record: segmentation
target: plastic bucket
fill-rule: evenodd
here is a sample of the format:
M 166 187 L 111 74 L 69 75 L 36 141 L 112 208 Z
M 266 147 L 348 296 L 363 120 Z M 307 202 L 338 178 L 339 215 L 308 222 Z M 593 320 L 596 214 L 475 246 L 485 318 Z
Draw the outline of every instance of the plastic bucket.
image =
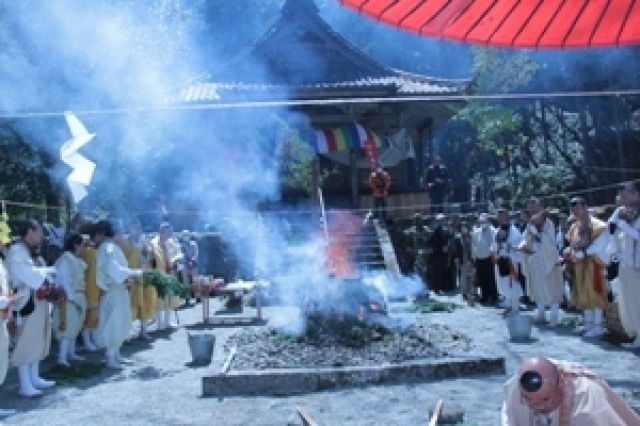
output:
M 207 365 L 211 362 L 212 358 L 215 341 L 215 336 L 207 333 L 197 334 L 188 333 L 188 341 L 194 365 Z
M 513 341 L 526 341 L 530 340 L 531 335 L 532 323 L 532 319 L 530 316 L 515 314 L 506 317 L 507 326 L 510 338 Z

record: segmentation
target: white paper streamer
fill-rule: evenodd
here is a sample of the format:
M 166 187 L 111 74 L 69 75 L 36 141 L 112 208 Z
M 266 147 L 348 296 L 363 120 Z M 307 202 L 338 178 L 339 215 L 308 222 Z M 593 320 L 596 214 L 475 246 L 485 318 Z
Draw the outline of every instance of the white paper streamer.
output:
M 93 133 L 89 133 L 77 117 L 71 112 L 65 112 L 65 118 L 71 134 L 71 138 L 60 147 L 60 157 L 63 162 L 72 168 L 72 173 L 66 178 L 75 204 L 79 203 L 87 194 L 86 186 L 90 183 L 96 164 L 77 152 L 82 147 L 92 140 L 96 135 Z

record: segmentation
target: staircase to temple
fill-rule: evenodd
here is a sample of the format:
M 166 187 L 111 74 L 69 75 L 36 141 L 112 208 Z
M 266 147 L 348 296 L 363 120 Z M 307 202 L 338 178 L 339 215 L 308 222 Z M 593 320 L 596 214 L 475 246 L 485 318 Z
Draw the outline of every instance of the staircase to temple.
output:
M 330 235 L 330 239 L 334 241 L 338 240 L 347 247 L 344 253 L 349 253 L 351 257 L 350 261 L 354 263 L 354 269 L 360 272 L 388 271 L 399 277 L 399 270 L 394 250 L 389 238 L 388 234 L 384 228 L 378 225 L 376 221 L 362 217 L 359 219 L 361 224 L 357 229 L 352 229 L 337 233 L 335 232 Z
M 360 235 L 354 236 L 352 252 L 354 255 L 354 259 L 360 271 L 377 271 L 386 269 L 385 261 L 374 223 L 368 220 L 362 227 Z

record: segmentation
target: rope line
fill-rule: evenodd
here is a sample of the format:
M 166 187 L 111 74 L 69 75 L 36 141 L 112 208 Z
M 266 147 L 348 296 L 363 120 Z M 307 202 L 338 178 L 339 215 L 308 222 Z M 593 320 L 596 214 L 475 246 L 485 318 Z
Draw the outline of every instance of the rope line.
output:
M 470 202 L 450 202 L 442 204 L 432 204 L 422 203 L 399 206 L 388 206 L 386 211 L 409 210 L 425 210 L 429 208 L 445 207 L 445 208 L 473 206 L 473 207 L 490 206 L 495 204 L 492 202 L 486 202 L 482 201 L 474 203 Z M 569 198 L 575 195 L 583 195 L 619 187 L 622 182 L 593 187 L 580 190 L 562 192 L 553 195 L 539 196 L 538 199 L 545 200 L 563 198 Z M 32 208 L 60 210 L 65 209 L 65 207 L 57 206 L 48 206 L 44 204 L 39 204 L 6 200 L 0 199 L 0 203 L 21 207 Z M 209 214 L 213 212 L 221 212 L 217 209 L 211 209 L 209 210 L 201 209 L 196 211 L 192 210 L 168 210 L 168 214 L 178 215 Z M 272 210 L 263 211 L 262 213 L 286 214 L 303 213 L 312 213 L 316 210 L 309 210 L 301 209 L 299 210 Z M 133 215 L 148 214 L 157 214 L 158 210 L 138 210 L 129 212 Z M 371 208 L 352 208 L 351 211 L 358 212 L 367 212 Z M 238 214 L 238 212 L 232 212 L 232 214 L 219 214 L 215 216 L 232 216 Z M 640 179 L 634 181 L 640 183 Z
M 584 91 L 535 93 L 491 94 L 457 94 L 375 97 L 349 97 L 318 99 L 277 99 L 257 101 L 206 102 L 194 104 L 172 104 L 114 108 L 79 110 L 74 110 L 75 115 L 113 115 L 176 111 L 188 111 L 255 108 L 268 108 L 325 105 L 348 104 L 416 102 L 421 101 L 438 102 L 480 100 L 508 100 L 531 99 L 575 98 L 588 97 L 612 97 L 634 95 L 640 95 L 640 89 L 627 89 L 623 90 Z M 28 111 L 20 112 L 0 111 L 0 119 L 41 118 L 64 116 L 64 111 Z

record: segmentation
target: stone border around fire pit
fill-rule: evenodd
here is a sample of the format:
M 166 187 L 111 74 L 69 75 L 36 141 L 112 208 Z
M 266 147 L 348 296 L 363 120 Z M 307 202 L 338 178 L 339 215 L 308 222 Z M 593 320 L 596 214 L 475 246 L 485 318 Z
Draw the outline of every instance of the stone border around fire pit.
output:
M 202 382 L 203 396 L 210 397 L 253 396 L 284 396 L 308 393 L 332 389 L 377 384 L 392 384 L 412 382 L 423 382 L 487 374 L 505 374 L 505 361 L 504 357 L 492 358 L 479 358 L 451 358 L 444 360 L 423 360 L 377 366 L 310 369 L 277 369 L 254 371 L 240 371 L 203 377 Z

